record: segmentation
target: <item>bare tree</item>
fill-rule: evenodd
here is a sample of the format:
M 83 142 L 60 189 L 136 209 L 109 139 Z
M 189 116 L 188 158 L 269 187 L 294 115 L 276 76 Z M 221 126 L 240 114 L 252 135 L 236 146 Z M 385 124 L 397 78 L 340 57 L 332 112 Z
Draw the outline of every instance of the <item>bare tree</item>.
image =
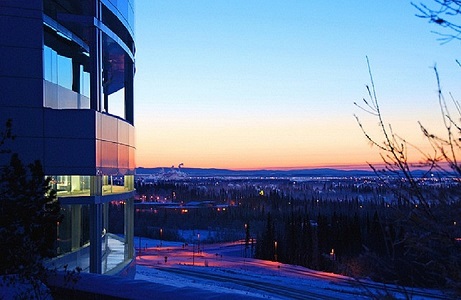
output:
M 367 57 L 371 85 L 367 86 L 368 98 L 355 105 L 378 120 L 379 136 L 372 136 L 356 114 L 355 119 L 369 142 L 379 150 L 384 166 L 379 168 L 371 164 L 370 166 L 381 181 L 393 190 L 400 203 L 391 207 L 392 211 L 386 222 L 382 223 L 387 242 L 386 271 L 400 283 L 443 288 L 448 288 L 461 296 L 461 244 L 459 240 L 461 236 L 460 228 L 461 224 L 461 167 L 458 156 L 461 155 L 461 146 L 459 138 L 461 110 L 458 102 L 451 98 L 457 117 L 455 118 L 449 108 L 442 93 L 437 69 L 434 67 L 438 88 L 438 98 L 445 130 L 445 136 L 434 135 L 426 127 L 418 123 L 432 150 L 429 154 L 396 133 L 390 124 L 386 124 L 380 108 L 369 62 Z M 421 155 L 421 160 L 415 163 L 410 161 L 408 153 L 409 149 L 417 149 Z M 422 175 L 414 170 L 422 168 L 426 171 Z
M 461 12 L 461 0 L 432 0 L 432 4 L 428 5 L 422 2 L 418 3 L 412 3 L 412 5 L 420 12 L 416 15 L 419 17 L 427 20 L 431 23 L 434 23 L 444 28 L 444 32 L 435 32 L 440 35 L 443 42 L 447 42 L 456 39 L 461 39 L 461 26 L 457 22 L 456 18 Z

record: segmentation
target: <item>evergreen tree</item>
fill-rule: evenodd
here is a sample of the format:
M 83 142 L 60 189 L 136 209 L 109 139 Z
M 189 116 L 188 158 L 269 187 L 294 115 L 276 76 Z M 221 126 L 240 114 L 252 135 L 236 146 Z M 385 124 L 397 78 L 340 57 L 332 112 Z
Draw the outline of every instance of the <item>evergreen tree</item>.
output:
M 13 279 L 31 283 L 35 289 L 39 283 L 44 281 L 46 272 L 43 259 L 55 255 L 55 247 L 57 224 L 62 218 L 55 191 L 51 189 L 50 178 L 45 178 L 40 161 L 37 161 L 25 167 L 16 154 L 12 154 L 8 165 L 3 166 L 0 171 L 0 275 L 4 275 L 4 280 Z M 4 144 L 5 140 L 11 138 L 11 123 L 7 123 L 7 131 L 2 133 L 0 139 L 0 147 Z M 3 149 L 2 154 L 9 153 Z M 14 277 L 8 276 L 14 274 Z
M 382 225 L 380 221 L 379 216 L 377 211 L 375 211 L 371 222 L 369 235 L 367 241 L 368 239 L 368 245 L 371 251 L 375 252 L 376 253 L 381 256 L 388 254 L 386 247 L 383 230 L 382 229 Z
M 275 231 L 274 226 L 271 215 L 272 214 L 268 213 L 267 218 L 266 228 L 261 239 L 258 239 L 258 258 L 268 260 L 273 260 L 275 256 L 275 250 L 274 246 L 275 236 Z

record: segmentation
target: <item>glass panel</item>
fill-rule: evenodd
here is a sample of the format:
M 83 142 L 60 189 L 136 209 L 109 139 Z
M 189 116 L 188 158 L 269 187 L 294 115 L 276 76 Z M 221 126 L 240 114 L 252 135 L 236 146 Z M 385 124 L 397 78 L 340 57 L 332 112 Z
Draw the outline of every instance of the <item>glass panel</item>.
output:
M 112 176 L 103 176 L 103 187 L 102 191 L 103 195 L 106 194 L 112 194 Z
M 58 85 L 50 81 L 44 80 L 44 105 L 45 107 L 54 108 L 58 108 L 59 106 L 58 91 Z
M 78 105 L 78 109 L 90 109 L 90 104 L 89 97 L 84 96 L 79 94 L 77 94 L 78 99 L 77 101 Z
M 128 123 L 121 120 L 118 120 L 118 142 L 122 144 L 129 145 L 129 139 L 130 129 L 131 125 Z
M 70 90 L 72 90 L 72 61 L 70 58 L 59 55 L 57 55 L 57 68 L 58 78 L 57 76 L 58 82 L 56 83 L 61 86 L 66 88 Z
M 117 168 L 118 166 L 118 148 L 116 143 L 101 141 L 101 149 L 102 155 L 101 160 L 102 168 Z
M 119 169 L 129 169 L 129 148 L 128 146 L 119 144 L 118 147 L 118 165 Z M 125 173 L 126 171 L 126 170 L 123 172 Z
M 132 6 L 130 6 L 128 11 L 127 20 L 131 30 L 134 34 L 135 25 L 134 23 L 135 21 L 134 14 L 134 10 Z
M 117 118 L 116 118 L 109 116 L 103 114 L 101 120 L 101 130 L 102 130 L 100 138 L 107 141 L 116 142 L 118 141 L 118 122 Z
M 125 175 L 124 178 L 124 182 L 125 188 L 127 191 L 131 191 L 134 190 L 134 175 Z
M 101 168 L 102 166 L 102 158 L 103 154 L 102 149 L 102 141 L 98 139 L 96 141 L 96 166 L 97 168 Z
M 80 66 L 80 94 L 81 94 L 89 98 L 90 96 L 90 73 L 84 71 L 84 67 L 82 66 Z
M 44 76 L 45 80 L 52 82 L 57 82 L 57 80 L 54 76 L 53 78 L 55 66 L 53 66 L 53 57 L 56 56 L 56 52 L 49 47 L 45 46 L 44 47 L 44 56 L 43 60 L 44 68 Z
M 125 261 L 125 243 L 124 239 L 116 235 L 107 232 L 106 237 L 106 253 L 108 254 L 103 257 L 102 272 L 103 274 L 113 269 Z M 123 216 L 122 219 L 123 221 Z
M 76 67 L 80 69 L 80 78 L 76 78 L 80 82 L 79 91 L 72 91 L 73 80 L 72 59 L 66 56 L 61 55 L 51 47 L 45 45 L 43 53 L 44 77 L 44 94 L 45 92 L 44 106 L 56 109 L 89 109 L 90 107 L 89 97 L 90 93 L 90 74 L 84 71 L 84 67 L 81 65 Z M 81 53 L 76 53 L 76 55 L 81 55 Z
M 104 176 L 103 177 L 103 195 L 114 194 L 125 193 L 134 190 L 134 176 L 120 176 L 110 175 L 106 175 Z
M 44 79 L 44 106 L 47 107 L 57 109 L 89 109 L 90 107 L 89 98 L 80 94 L 51 82 Z
M 61 109 L 74 109 L 78 108 L 79 104 L 78 98 L 79 100 L 78 94 L 69 89 L 65 88 L 61 85 L 57 85 L 58 93 L 58 108 Z
M 91 194 L 90 189 L 92 176 L 97 180 L 97 176 L 65 175 L 67 176 L 52 176 L 52 188 L 57 191 L 57 196 L 60 197 L 85 196 L 90 196 Z M 134 175 L 126 176 L 104 175 L 102 178 L 102 194 L 105 195 L 110 194 L 125 193 L 134 190 Z
M 135 159 L 135 148 L 131 147 L 129 147 L 129 160 L 130 158 L 129 164 L 129 168 L 132 174 L 133 174 L 134 171 L 136 166 Z
M 63 217 L 62 221 L 57 224 L 57 232 L 56 255 L 59 256 L 52 261 L 55 267 L 60 268 L 64 267 L 66 264 L 68 270 L 74 270 L 77 266 L 80 267 L 87 272 L 89 265 L 89 205 L 62 205 L 61 210 Z
M 53 187 L 57 192 L 57 197 L 78 196 L 90 196 L 90 176 L 70 175 L 65 176 L 54 176 L 52 182 Z
M 109 105 L 107 113 L 117 116 L 123 119 L 125 118 L 125 88 L 123 88 L 114 93 L 109 95 Z
M 130 126 L 128 127 L 129 129 L 129 145 L 133 147 L 135 146 L 135 130 L 134 126 Z
M 128 2 L 126 1 L 120 1 L 117 3 L 117 7 L 120 12 L 125 19 L 126 20 L 128 20 L 128 13 L 129 9 Z
M 72 220 L 71 217 L 71 205 L 62 205 L 61 210 L 63 217 L 62 221 L 57 223 L 57 249 L 56 251 L 57 255 L 61 255 L 67 253 L 71 251 Z

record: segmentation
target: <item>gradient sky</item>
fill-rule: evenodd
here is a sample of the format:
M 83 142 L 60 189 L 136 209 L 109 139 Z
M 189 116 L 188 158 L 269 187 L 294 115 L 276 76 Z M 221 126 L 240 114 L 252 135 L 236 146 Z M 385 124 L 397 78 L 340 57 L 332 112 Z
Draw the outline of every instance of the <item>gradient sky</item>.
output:
M 365 85 L 370 83 L 366 61 L 369 57 L 382 110 L 386 121 L 393 124 L 393 129 L 417 145 L 425 145 L 417 120 L 435 129 L 442 123 L 438 107 L 436 79 L 432 68 L 437 63 L 444 91 L 459 95 L 460 68 L 456 64 L 461 48 L 459 40 L 442 45 L 437 35 L 430 32 L 440 28 L 414 16 L 417 12 L 410 2 L 399 0 L 375 1 L 351 1 L 187 0 L 136 0 L 136 30 L 135 123 L 137 130 L 137 165 L 145 167 L 166 167 L 183 163 L 187 167 L 246 169 L 259 169 L 346 166 L 380 161 L 378 150 L 369 146 L 352 115 L 358 114 L 372 133 L 378 123 L 352 104 L 367 96 Z

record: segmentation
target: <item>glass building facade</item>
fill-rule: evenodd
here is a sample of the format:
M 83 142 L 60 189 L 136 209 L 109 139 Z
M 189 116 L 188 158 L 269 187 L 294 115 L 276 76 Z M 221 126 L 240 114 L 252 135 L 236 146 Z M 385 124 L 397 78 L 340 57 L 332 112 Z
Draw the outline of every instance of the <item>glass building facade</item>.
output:
M 51 263 L 58 267 L 65 265 L 69 267 L 78 266 L 87 272 L 113 274 L 128 273 L 134 257 L 133 230 L 133 207 L 135 162 L 134 119 L 134 93 L 133 89 L 135 44 L 134 39 L 134 0 L 1 0 L 0 5 L 0 53 L 2 60 L 0 67 L 0 123 L 11 118 L 16 139 L 8 146 L 13 152 L 17 152 L 24 163 L 40 160 L 46 174 L 52 178 L 52 184 L 62 205 L 63 221 L 57 224 L 56 243 L 56 257 Z M 116 221 L 123 224 L 123 238 L 109 232 L 114 226 L 109 219 L 109 209 L 111 205 L 123 210 L 124 218 Z

